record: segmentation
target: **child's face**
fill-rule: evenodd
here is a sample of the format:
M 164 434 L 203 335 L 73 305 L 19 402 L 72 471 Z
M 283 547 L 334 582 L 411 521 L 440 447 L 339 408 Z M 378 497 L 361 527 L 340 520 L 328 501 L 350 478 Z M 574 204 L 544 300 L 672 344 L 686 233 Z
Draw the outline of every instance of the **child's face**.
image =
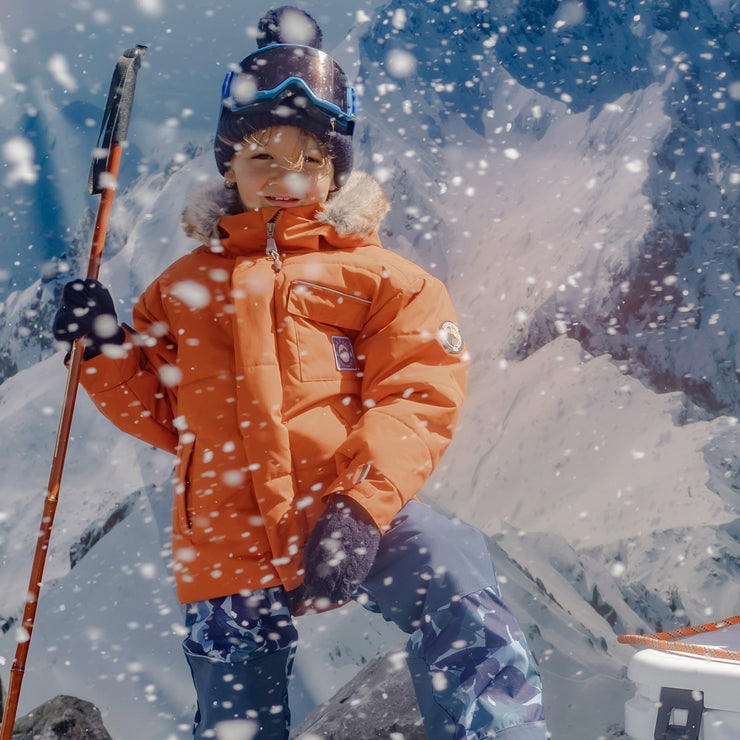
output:
M 275 206 L 285 208 L 325 202 L 333 181 L 333 166 L 322 152 L 316 139 L 299 128 L 285 125 L 272 127 L 269 131 L 269 136 L 259 137 L 261 143 L 247 143 L 235 154 L 225 175 L 225 179 L 236 184 L 240 198 L 247 209 Z

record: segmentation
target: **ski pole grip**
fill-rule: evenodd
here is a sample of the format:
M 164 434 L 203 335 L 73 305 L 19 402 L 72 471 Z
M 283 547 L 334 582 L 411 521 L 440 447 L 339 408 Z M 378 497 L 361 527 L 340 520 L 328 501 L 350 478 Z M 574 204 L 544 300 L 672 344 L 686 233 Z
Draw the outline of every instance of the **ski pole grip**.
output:
M 120 85 L 114 93 L 117 106 L 117 114 L 113 119 L 110 143 L 122 143 L 126 140 L 133 102 L 136 83 L 136 76 L 147 49 L 146 46 L 138 45 L 135 47 L 127 49 L 119 60 L 117 67 L 117 75 L 120 80 Z
M 112 79 L 90 171 L 88 185 L 89 192 L 93 195 L 101 194 L 111 183 L 101 182 L 101 175 L 107 170 L 112 149 L 125 142 L 132 109 L 137 74 L 147 49 L 146 45 L 137 45 L 124 51 L 116 66 Z

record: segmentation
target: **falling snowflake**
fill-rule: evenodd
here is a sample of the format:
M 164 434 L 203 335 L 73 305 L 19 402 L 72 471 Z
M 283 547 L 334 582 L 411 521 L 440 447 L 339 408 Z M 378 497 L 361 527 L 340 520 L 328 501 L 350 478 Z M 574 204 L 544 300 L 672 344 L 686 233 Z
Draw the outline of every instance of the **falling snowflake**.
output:
M 416 69 L 417 61 L 413 54 L 401 49 L 390 50 L 385 60 L 387 71 L 393 78 L 400 79 L 409 77 L 415 73 Z
M 33 161 L 35 153 L 33 145 L 24 137 L 17 136 L 9 139 L 3 144 L 2 151 L 3 158 L 11 167 L 10 171 L 6 176 L 5 180 L 7 185 L 12 185 L 16 183 L 34 184 L 38 178 L 38 173 Z
M 73 92 L 77 90 L 78 86 L 77 82 L 71 73 L 65 57 L 62 54 L 58 53 L 53 55 L 48 59 L 47 68 L 58 84 L 67 90 Z
M 172 295 L 193 309 L 204 308 L 210 301 L 210 293 L 206 287 L 199 283 L 194 281 L 183 281 L 174 285 L 171 290 Z

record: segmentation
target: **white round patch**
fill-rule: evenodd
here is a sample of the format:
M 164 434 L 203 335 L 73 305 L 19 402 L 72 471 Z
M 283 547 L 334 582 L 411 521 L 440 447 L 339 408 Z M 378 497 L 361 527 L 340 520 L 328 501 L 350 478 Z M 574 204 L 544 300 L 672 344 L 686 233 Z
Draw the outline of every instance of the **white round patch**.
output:
M 458 326 L 453 321 L 444 321 L 440 326 L 438 333 L 439 340 L 447 352 L 454 354 L 458 354 L 462 351 L 464 344 L 462 335 Z

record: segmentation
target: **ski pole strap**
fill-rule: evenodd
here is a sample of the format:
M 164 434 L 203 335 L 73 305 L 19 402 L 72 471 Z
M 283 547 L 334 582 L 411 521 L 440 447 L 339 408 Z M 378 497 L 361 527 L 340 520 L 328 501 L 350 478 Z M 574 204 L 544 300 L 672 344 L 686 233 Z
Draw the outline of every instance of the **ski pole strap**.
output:
M 678 638 L 698 635 L 720 630 L 740 623 L 740 614 L 722 620 L 693 627 L 680 628 L 675 630 L 647 635 L 618 635 L 618 642 L 625 644 L 634 644 L 665 652 L 681 653 L 691 656 L 740 662 L 740 651 L 730 650 L 723 648 L 691 643 L 677 642 Z
M 126 50 L 119 59 L 113 75 L 105 109 L 89 175 L 88 188 L 91 195 L 101 194 L 105 188 L 110 186 L 100 182 L 101 175 L 106 171 L 111 145 L 123 143 L 126 139 L 133 101 L 137 74 L 147 48 L 141 44 Z

